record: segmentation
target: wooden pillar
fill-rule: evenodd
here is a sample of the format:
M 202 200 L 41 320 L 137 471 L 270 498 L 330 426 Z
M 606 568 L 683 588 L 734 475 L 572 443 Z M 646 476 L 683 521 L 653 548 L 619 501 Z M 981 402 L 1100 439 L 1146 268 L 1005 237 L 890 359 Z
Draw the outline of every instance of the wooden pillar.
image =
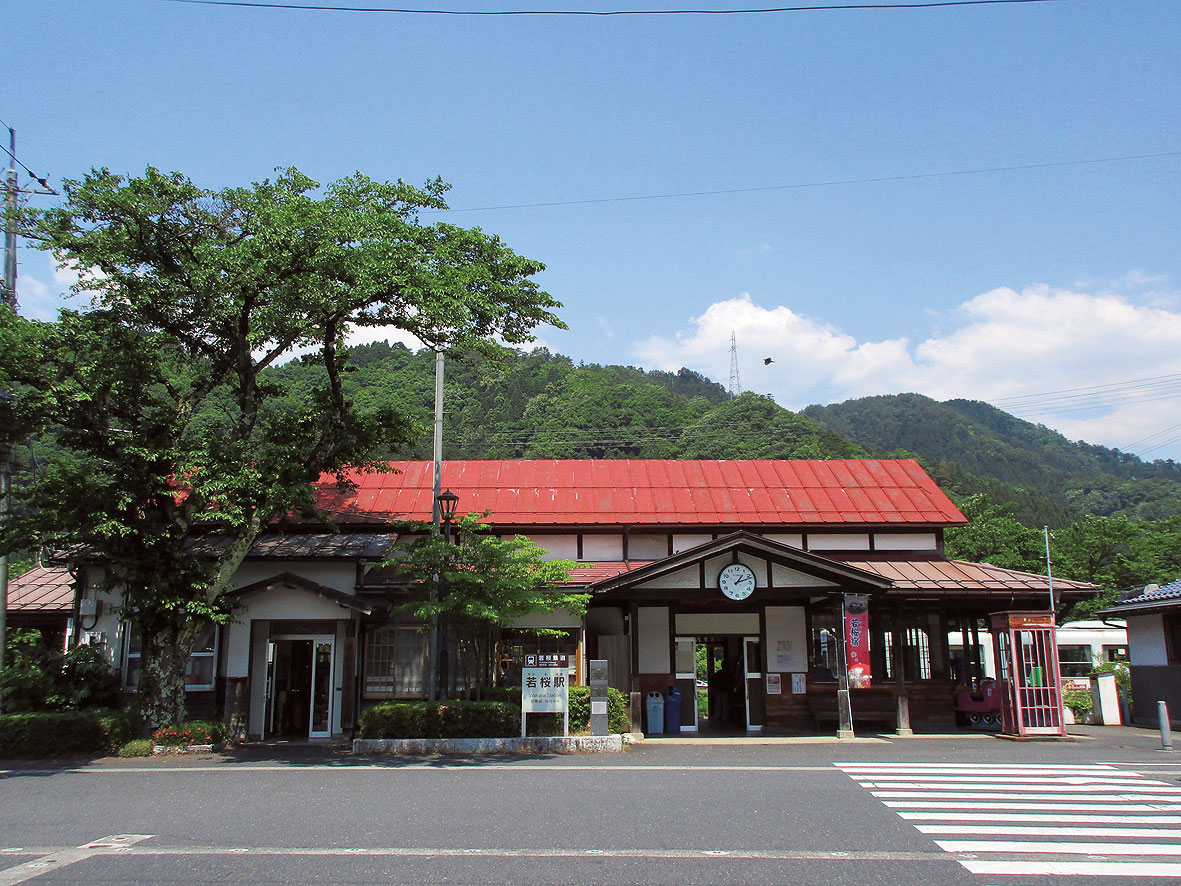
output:
M 938 647 L 942 665 L 943 679 L 948 680 L 952 679 L 952 666 L 950 653 L 948 612 L 946 599 L 941 599 L 938 616 Z
M 971 670 L 971 678 L 978 686 L 983 676 L 981 672 L 980 657 L 980 644 L 978 618 L 972 617 L 971 622 L 972 652 L 973 651 Z
M 905 661 L 905 652 L 906 632 L 904 624 L 904 608 L 901 602 L 895 601 L 891 616 L 892 642 L 894 658 L 893 666 L 895 681 L 897 708 L 896 734 L 903 736 L 913 735 L 910 719 L 909 702 L 906 686 Z
M 969 633 L 968 618 L 961 613 L 959 618 L 960 626 L 961 645 L 963 650 L 964 664 L 963 682 L 967 684 L 971 682 L 973 678 L 972 667 L 971 663 L 973 651 L 971 647 L 971 638 Z

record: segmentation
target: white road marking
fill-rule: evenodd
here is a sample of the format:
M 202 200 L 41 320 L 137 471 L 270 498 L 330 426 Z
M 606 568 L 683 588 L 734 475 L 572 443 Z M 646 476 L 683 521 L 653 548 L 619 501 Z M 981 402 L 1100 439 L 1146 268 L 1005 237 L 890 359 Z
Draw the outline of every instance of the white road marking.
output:
M 1140 824 L 1156 823 L 1167 824 L 1181 824 L 1181 815 L 1069 815 L 1014 813 L 1010 814 L 961 811 L 917 812 L 902 812 L 898 813 L 901 818 L 909 820 L 946 820 L 1040 822 L 1061 824 L 1074 823 L 1100 824 L 1105 823 L 1119 824 L 1123 823 Z
M 718 858 L 750 860 L 796 860 L 923 861 L 946 862 L 948 856 L 944 852 L 922 851 L 855 851 L 795 850 L 636 848 L 614 850 L 587 848 L 548 848 L 544 849 L 495 847 L 242 847 L 203 846 L 147 846 L 130 848 L 122 853 L 91 851 L 86 857 L 118 855 L 122 857 L 217 857 L 221 856 L 308 857 L 362 856 L 419 858 L 428 857 L 543 858 L 696 859 Z M 61 854 L 84 850 L 63 850 Z
M 992 790 L 996 794 L 997 784 L 973 784 L 964 782 L 905 781 L 899 782 L 859 781 L 860 786 L 867 790 L 916 790 L 928 787 L 934 790 L 956 790 L 963 794 Z M 1124 782 L 1114 782 L 1109 785 L 1113 790 L 1103 792 L 1109 794 L 1152 794 L 1167 796 L 1181 797 L 1181 789 L 1158 782 L 1131 784 Z M 1024 794 L 1032 790 L 1043 791 L 1047 794 L 1074 794 L 1081 790 L 1077 784 L 1047 783 L 1030 782 L 1021 784 L 1010 784 L 1005 791 L 1009 796 Z M 1093 792 L 1097 788 L 1101 788 L 1103 784 L 1089 784 L 1084 788 Z
M 1145 837 L 1165 839 L 1177 838 L 1181 840 L 1181 829 L 1148 828 L 1044 826 L 1017 825 L 948 824 L 917 824 L 916 829 L 922 833 L 929 834 L 1034 836 L 1093 837 Z
M 150 838 L 151 835 L 138 835 L 126 834 L 107 836 L 78 847 L 66 848 L 46 853 L 31 861 L 6 869 L 0 870 L 0 886 L 11 886 L 64 867 L 97 856 L 122 854 L 132 852 L 134 845 Z
M 873 790 L 871 794 L 880 799 L 914 799 L 918 798 L 947 799 L 978 799 L 982 800 L 997 799 L 1047 800 L 1052 801 L 1065 799 L 1060 793 L 1037 793 L 1021 792 L 1018 796 L 1012 792 L 915 790 Z M 1081 802 L 1102 802 L 1115 804 L 1129 802 L 1173 802 L 1172 798 L 1152 794 L 1136 793 L 1106 793 L 1104 794 L 1070 794 L 1069 799 Z M 1175 800 L 1181 803 L 1181 795 Z
M 1154 862 L 1139 863 L 1123 861 L 1113 862 L 1077 861 L 1073 860 L 1055 861 L 998 861 L 971 859 L 961 859 L 960 864 L 972 873 L 994 876 L 1102 876 L 1123 878 L 1140 877 L 1181 879 L 1181 864 Z
M 1055 784 L 1075 786 L 1109 785 L 1132 786 L 1145 783 L 1144 777 L 1126 778 L 1115 776 L 1093 776 L 1071 775 L 1036 776 L 1031 774 L 1006 776 L 981 775 L 977 776 L 956 773 L 944 775 L 924 775 L 922 781 L 926 783 L 956 783 L 963 784 L 980 783 L 993 785 L 1010 784 L 1017 786 Z M 895 783 L 914 782 L 914 775 L 908 774 L 857 773 L 855 777 L 877 785 L 888 786 Z M 1158 781 L 1153 781 L 1149 783 L 1164 784 Z
M 1148 877 L 1181 879 L 1181 827 L 1181 798 L 1181 789 L 1174 784 L 1104 764 L 1094 767 L 1005 767 L 1003 772 L 969 764 L 851 764 L 840 768 L 881 802 L 934 841 L 972 873 L 993 876 Z
M 998 840 L 935 840 L 937 845 L 949 852 L 958 853 L 987 853 L 991 852 L 1057 854 L 1103 856 L 1119 855 L 1136 856 L 1151 856 L 1156 855 L 1173 856 L 1181 860 L 1181 846 L 1174 844 L 1139 843 L 1085 842 L 1014 841 Z
M 575 762 L 568 764 L 538 764 L 525 760 L 514 764 L 473 762 L 445 764 L 428 759 L 409 763 L 394 758 L 389 764 L 310 764 L 224 765 L 214 762 L 206 766 L 142 766 L 124 767 L 102 766 L 56 769 L 34 769 L 0 770 L 0 775 L 11 777 L 27 775 L 40 777 L 49 774 L 77 774 L 103 776 L 142 774 L 162 775 L 176 773 L 187 774 L 196 773 L 234 776 L 246 772 L 285 774 L 292 772 L 322 772 L 342 776 L 349 773 L 371 774 L 377 771 L 395 774 L 410 771 L 417 773 L 440 773 L 523 772 L 546 771 L 585 774 L 617 771 L 628 772 L 636 771 L 677 773 L 697 771 L 720 772 L 832 772 L 831 765 L 696 765 L 582 764 Z
M 949 801 L 933 801 L 887 800 L 882 803 L 888 807 L 898 809 L 961 809 L 1032 811 L 1102 812 L 1114 810 L 1112 804 L 1080 804 L 1044 802 L 1038 803 Z M 1124 810 L 1142 812 L 1157 810 L 1181 812 L 1181 804 L 1172 803 L 1141 804 L 1125 804 L 1119 807 Z

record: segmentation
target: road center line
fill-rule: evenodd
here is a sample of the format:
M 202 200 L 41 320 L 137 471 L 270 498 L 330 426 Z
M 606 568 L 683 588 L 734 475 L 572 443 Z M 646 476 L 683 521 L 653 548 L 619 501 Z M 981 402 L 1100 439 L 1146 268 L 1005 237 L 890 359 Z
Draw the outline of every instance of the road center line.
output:
M 607 858 L 630 859 L 704 859 L 836 861 L 950 861 L 949 855 L 941 852 L 887 851 L 855 851 L 651 848 L 618 849 L 550 848 L 543 849 L 492 847 L 487 848 L 401 847 L 185 847 L 137 846 L 123 850 L 103 850 L 65 849 L 44 858 L 61 859 L 73 852 L 70 863 L 101 854 L 118 854 L 123 857 L 202 856 L 210 857 L 227 856 L 355 857 L 526 858 L 551 859 Z M 44 866 L 19 879 L 5 880 L 4 875 L 20 868 L 0 872 L 0 884 L 17 883 L 46 871 Z M 59 860 L 53 869 L 63 866 Z

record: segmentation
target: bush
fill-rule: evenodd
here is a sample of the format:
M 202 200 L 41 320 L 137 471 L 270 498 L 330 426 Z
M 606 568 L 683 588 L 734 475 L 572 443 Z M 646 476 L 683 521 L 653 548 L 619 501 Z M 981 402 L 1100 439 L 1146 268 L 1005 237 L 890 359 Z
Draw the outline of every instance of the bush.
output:
M 0 670 L 0 701 L 6 711 L 22 712 L 72 710 L 93 706 L 115 706 L 118 702 L 119 690 L 118 681 L 98 646 L 77 646 L 65 653 L 43 646 L 39 631 L 13 631 L 8 640 L 8 665 Z
M 1066 690 L 1063 699 L 1065 706 L 1070 708 L 1074 715 L 1076 722 L 1080 723 L 1084 722 L 1087 716 L 1092 710 L 1092 696 L 1090 690 Z
M 114 751 L 119 749 L 128 742 L 142 737 L 144 732 L 144 723 L 137 711 L 110 711 L 96 710 L 97 714 L 107 737 L 108 750 Z
M 585 686 L 574 686 L 569 688 L 569 727 L 571 734 L 584 734 L 589 732 L 590 724 L 590 688 Z M 628 732 L 631 728 L 627 698 L 618 689 L 608 688 L 608 732 L 614 734 Z M 527 722 L 528 734 L 539 736 L 562 734 L 563 726 L 562 715 L 557 713 L 531 714 Z M 520 701 L 520 687 L 512 687 L 513 700 L 519 707 Z
M 360 738 L 372 739 L 445 738 L 480 738 L 513 736 L 519 732 L 520 707 L 507 702 L 485 701 L 444 700 L 431 702 L 384 702 L 369 708 L 362 713 L 360 720 Z
M 152 741 L 149 739 L 135 739 L 124 744 L 119 751 L 119 756 L 124 758 L 137 757 L 145 757 L 152 756 Z
M 56 712 L 27 712 L 0 716 L 0 758 L 43 758 L 82 754 L 105 754 L 111 752 L 111 740 L 102 712 L 93 710 Z
M 162 727 L 152 734 L 152 742 L 156 745 L 174 747 L 190 747 L 194 745 L 208 745 L 214 742 L 210 731 L 204 723 L 195 721 L 181 723 Z

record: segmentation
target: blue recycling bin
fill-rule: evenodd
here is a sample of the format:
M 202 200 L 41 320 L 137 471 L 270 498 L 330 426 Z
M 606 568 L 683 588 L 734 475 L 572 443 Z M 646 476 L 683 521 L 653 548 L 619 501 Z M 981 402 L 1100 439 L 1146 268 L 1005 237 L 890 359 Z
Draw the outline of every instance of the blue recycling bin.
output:
M 675 685 L 669 687 L 666 693 L 664 709 L 664 731 L 668 734 L 679 734 L 681 725 L 681 705 L 682 697 L 680 689 Z
M 648 693 L 646 700 L 647 724 L 647 734 L 661 734 L 664 721 L 664 697 L 660 692 L 655 691 Z

